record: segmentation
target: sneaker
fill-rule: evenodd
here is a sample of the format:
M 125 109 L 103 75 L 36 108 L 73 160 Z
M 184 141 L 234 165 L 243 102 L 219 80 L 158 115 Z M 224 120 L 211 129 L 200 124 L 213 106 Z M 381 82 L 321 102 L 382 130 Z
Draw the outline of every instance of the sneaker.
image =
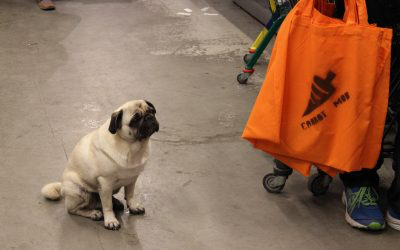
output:
M 395 211 L 389 207 L 387 213 L 387 224 L 394 229 L 400 231 L 400 213 Z
M 374 188 L 370 187 L 357 187 L 353 188 L 345 188 L 342 200 L 346 208 L 345 220 L 353 227 L 361 229 L 374 230 L 381 230 L 385 228 L 385 222 L 384 217 L 381 211 L 377 202 L 378 198 L 378 195 Z
M 54 10 L 55 8 L 55 6 L 53 2 L 51 1 L 53 0 L 36 0 L 38 5 L 40 9 L 45 10 Z

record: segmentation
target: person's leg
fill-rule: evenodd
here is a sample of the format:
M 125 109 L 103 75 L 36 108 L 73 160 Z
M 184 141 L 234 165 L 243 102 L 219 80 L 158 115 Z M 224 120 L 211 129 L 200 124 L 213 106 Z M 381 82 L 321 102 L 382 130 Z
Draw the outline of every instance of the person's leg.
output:
M 53 2 L 51 1 L 53 0 L 36 0 L 38 5 L 40 9 L 45 10 L 54 10 L 55 8 L 55 6 Z
M 379 184 L 379 177 L 377 171 L 383 163 L 383 157 L 380 156 L 374 169 L 364 169 L 360 171 L 342 174 L 340 176 L 345 188 L 343 195 L 343 201 L 346 207 L 345 219 L 353 227 L 371 230 L 379 230 L 385 228 L 385 220 L 378 204 L 378 196 L 376 189 Z
M 393 155 L 393 168 L 395 175 L 388 193 L 388 202 L 387 221 L 389 226 L 397 230 L 400 230 L 400 133 L 398 128 L 395 143 L 395 149 Z M 394 26 L 393 29 L 392 58 L 391 56 L 392 63 L 391 70 L 391 85 L 396 86 L 398 79 L 395 78 L 396 75 L 400 73 L 400 65 L 399 61 L 400 43 L 399 45 L 400 40 L 399 29 Z M 393 96 L 394 99 L 398 99 L 400 93 L 398 89 L 397 91 Z M 397 123 L 400 124 L 400 118 L 398 118 Z M 395 112 L 400 112 L 399 108 L 396 107 L 397 111 Z
M 396 148 L 393 154 L 393 168 L 395 175 L 388 193 L 388 202 L 387 221 L 389 226 L 397 230 L 400 230 L 400 148 L 400 134 L 398 133 L 396 137 L 396 143 L 395 141 Z
M 389 226 L 397 230 L 400 230 L 400 166 L 396 166 L 396 164 L 393 164 L 393 168 L 395 172 L 395 175 L 388 194 L 388 205 L 389 203 L 387 214 L 387 221 Z
M 377 166 L 375 168 L 371 169 L 364 169 L 360 171 L 341 174 L 340 173 L 340 178 L 343 183 L 345 187 L 349 187 L 350 188 L 352 187 L 369 186 L 376 188 L 379 186 L 379 176 L 377 172 L 377 171 L 382 163 L 378 162 Z

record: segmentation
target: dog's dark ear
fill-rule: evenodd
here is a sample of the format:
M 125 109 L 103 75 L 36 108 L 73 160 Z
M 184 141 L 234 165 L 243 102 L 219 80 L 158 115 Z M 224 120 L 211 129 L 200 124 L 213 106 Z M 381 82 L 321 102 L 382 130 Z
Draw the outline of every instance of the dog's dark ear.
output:
M 155 106 L 151 103 L 149 101 L 145 101 L 150 108 L 150 109 L 155 115 L 156 111 Z
M 119 128 L 120 129 L 122 126 L 122 121 L 123 111 L 122 109 L 117 112 L 112 113 L 111 118 L 110 124 L 109 127 L 109 131 L 113 134 L 115 134 Z

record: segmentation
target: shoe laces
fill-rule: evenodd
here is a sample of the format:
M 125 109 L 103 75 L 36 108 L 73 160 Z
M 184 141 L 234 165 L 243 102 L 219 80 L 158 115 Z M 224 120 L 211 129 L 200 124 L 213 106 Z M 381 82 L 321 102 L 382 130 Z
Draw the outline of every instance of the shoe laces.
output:
M 366 206 L 373 206 L 377 205 L 377 199 L 378 195 L 375 190 L 371 187 L 360 187 L 358 191 L 356 192 L 351 192 L 349 201 L 349 205 L 350 215 L 356 207 L 360 207 L 361 205 Z

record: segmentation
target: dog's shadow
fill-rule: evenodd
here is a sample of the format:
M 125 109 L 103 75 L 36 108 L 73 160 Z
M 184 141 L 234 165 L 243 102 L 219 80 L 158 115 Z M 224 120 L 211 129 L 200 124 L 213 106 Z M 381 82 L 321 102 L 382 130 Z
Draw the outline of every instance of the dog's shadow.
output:
M 57 2 L 78 2 L 84 4 L 93 4 L 110 3 L 130 3 L 138 1 L 136 0 L 53 0 L 57 5 Z
M 140 250 L 143 248 L 136 230 L 136 224 L 134 219 L 127 220 L 124 215 L 128 211 L 123 202 L 113 197 L 113 204 L 117 202 L 114 207 L 114 212 L 118 220 L 121 224 L 121 228 L 117 231 L 108 230 L 104 228 L 104 220 L 98 221 L 93 221 L 89 219 L 78 216 L 67 214 L 61 222 L 61 231 L 59 239 L 59 249 L 114 249 L 126 249 L 127 247 Z

